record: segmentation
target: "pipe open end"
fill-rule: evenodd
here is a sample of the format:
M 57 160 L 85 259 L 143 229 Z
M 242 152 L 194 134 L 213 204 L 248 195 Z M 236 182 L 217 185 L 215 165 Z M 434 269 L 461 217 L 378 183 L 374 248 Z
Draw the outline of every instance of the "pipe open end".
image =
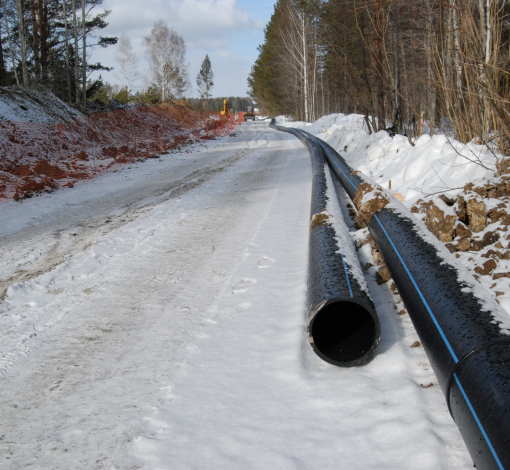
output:
M 368 307 L 355 302 L 342 300 L 330 303 L 317 312 L 309 326 L 309 333 L 313 339 L 315 352 L 326 361 L 335 365 L 347 367 L 362 365 L 371 360 L 380 338 L 380 325 L 374 312 Z

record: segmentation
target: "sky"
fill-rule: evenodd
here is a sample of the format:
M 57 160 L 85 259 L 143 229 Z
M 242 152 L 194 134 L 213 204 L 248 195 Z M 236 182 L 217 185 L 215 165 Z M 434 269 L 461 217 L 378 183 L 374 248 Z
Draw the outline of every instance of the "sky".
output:
M 257 47 L 263 42 L 263 30 L 273 13 L 275 0 L 104 0 L 103 5 L 95 10 L 96 14 L 104 9 L 112 11 L 107 18 L 109 26 L 98 33 L 102 36 L 113 36 L 128 35 L 139 60 L 138 67 L 142 77 L 134 88 L 143 88 L 145 81 L 148 77 L 148 66 L 141 38 L 149 34 L 154 22 L 161 20 L 165 21 L 181 35 L 187 44 L 187 57 L 191 87 L 185 96 L 198 97 L 196 89 L 196 77 L 206 53 L 210 57 L 214 74 L 213 96 L 247 96 L 247 78 L 252 66 L 258 55 Z M 106 66 L 118 68 L 114 60 L 116 45 L 103 49 L 98 47 L 93 50 L 90 62 L 100 62 Z M 117 70 L 109 72 L 101 72 L 103 79 L 111 83 L 123 84 L 121 77 Z M 95 78 L 100 74 L 94 73 L 91 78 Z

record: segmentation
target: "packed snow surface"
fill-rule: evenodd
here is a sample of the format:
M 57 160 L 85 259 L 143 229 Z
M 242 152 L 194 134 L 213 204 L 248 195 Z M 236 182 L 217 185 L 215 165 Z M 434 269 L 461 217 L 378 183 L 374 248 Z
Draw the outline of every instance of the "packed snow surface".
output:
M 469 469 L 473 465 L 422 348 L 409 348 L 418 338 L 407 315 L 397 316 L 396 302 L 387 285 L 376 285 L 373 268 L 363 273 L 380 317 L 383 336 L 375 359 L 365 367 L 344 369 L 323 362 L 310 348 L 306 336 L 308 239 L 311 178 L 310 156 L 296 137 L 270 129 L 265 122 L 244 123 L 231 137 L 200 144 L 76 184 L 73 188 L 0 206 L 1 295 L 0 310 L 0 375 L 2 382 L 0 425 L 0 461 L 3 468 L 66 469 L 318 469 Z M 358 252 L 363 263 L 371 260 L 370 248 L 367 244 Z M 354 239 L 362 234 L 345 219 Z

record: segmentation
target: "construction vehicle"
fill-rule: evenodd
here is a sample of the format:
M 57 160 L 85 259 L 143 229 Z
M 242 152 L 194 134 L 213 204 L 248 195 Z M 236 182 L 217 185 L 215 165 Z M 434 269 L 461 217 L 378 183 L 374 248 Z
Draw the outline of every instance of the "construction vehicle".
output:
M 252 106 L 248 106 L 247 109 L 247 113 L 244 114 L 244 120 L 245 122 L 249 120 L 255 121 L 255 114 L 254 114 Z
M 225 98 L 223 108 L 220 112 L 221 115 L 225 115 L 226 116 L 235 114 L 235 110 L 234 107 L 229 104 Z

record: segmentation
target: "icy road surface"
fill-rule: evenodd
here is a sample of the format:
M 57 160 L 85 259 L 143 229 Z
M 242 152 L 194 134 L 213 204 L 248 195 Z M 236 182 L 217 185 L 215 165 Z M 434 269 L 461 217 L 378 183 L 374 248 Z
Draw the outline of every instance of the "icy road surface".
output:
M 366 277 L 382 323 L 382 340 L 375 360 L 363 368 L 343 369 L 322 362 L 306 343 L 306 281 L 311 175 L 309 156 L 296 137 L 268 129 L 267 123 L 248 123 L 238 128 L 237 135 L 189 147 L 189 152 L 171 153 L 53 194 L 0 206 L 0 467 L 12 469 L 333 469 L 469 469 L 473 465 L 448 410 L 423 349 L 409 346 L 418 339 L 407 315 L 398 316 L 388 286 L 378 286 L 368 273 Z

